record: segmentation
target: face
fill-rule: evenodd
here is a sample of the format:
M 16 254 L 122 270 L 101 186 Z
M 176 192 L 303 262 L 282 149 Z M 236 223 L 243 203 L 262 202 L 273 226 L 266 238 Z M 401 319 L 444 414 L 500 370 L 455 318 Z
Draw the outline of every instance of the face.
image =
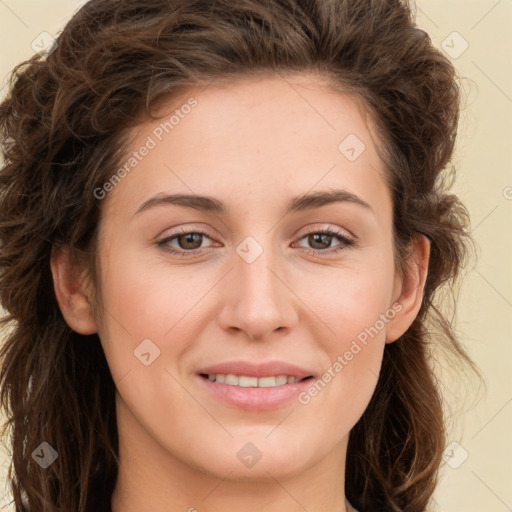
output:
M 400 306 L 395 303 L 399 291 L 392 250 L 392 202 L 376 147 L 370 119 L 356 98 L 331 91 L 310 77 L 256 79 L 190 91 L 162 107 L 162 119 L 144 123 L 134 131 L 124 171 L 104 187 L 103 213 L 99 234 L 98 257 L 104 307 L 95 321 L 118 392 L 118 424 L 121 440 L 170 468 L 181 466 L 220 478 L 255 479 L 270 474 L 279 479 L 329 460 L 343 465 L 349 432 L 365 410 L 377 383 L 387 333 Z M 174 195 L 204 196 L 209 199 L 178 198 Z

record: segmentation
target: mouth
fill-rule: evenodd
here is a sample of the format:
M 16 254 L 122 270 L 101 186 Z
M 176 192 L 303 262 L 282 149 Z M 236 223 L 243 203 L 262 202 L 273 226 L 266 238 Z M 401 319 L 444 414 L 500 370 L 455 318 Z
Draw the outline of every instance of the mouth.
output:
M 297 398 L 298 394 L 306 389 L 314 379 L 314 373 L 298 366 L 279 361 L 273 361 L 257 364 L 245 361 L 232 361 L 200 369 L 197 375 L 202 388 L 206 392 L 208 397 L 233 407 L 253 411 L 266 411 L 276 409 L 292 402 Z
M 308 380 L 313 379 L 312 375 L 302 378 L 298 378 L 294 376 L 285 374 L 272 376 L 259 377 L 244 375 L 213 373 L 208 374 L 200 373 L 200 377 L 209 381 L 234 386 L 249 388 L 269 388 L 302 382 Z

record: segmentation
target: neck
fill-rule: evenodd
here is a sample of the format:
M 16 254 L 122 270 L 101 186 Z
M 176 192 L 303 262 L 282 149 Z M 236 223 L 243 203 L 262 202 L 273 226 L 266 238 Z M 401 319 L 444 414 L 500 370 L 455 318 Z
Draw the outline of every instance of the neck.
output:
M 169 452 L 148 435 L 139 423 L 133 420 L 124 422 L 119 430 L 119 451 L 120 463 L 118 477 L 112 499 L 112 512 L 138 512 L 145 509 L 154 512 L 167 512 L 171 510 L 180 510 L 188 512 L 207 512 L 219 510 L 243 510 L 247 512 L 304 512 L 344 512 L 348 510 L 345 500 L 344 489 L 346 446 L 348 438 L 335 450 L 315 465 L 300 473 L 285 477 L 267 471 L 263 476 L 254 479 L 236 480 L 228 475 L 214 475 L 200 468 L 192 467 Z

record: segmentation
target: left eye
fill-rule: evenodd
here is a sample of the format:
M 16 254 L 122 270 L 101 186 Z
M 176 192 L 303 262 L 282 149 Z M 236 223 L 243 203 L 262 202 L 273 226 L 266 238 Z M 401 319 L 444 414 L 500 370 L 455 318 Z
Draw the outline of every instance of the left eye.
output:
M 343 234 L 331 229 L 325 229 L 321 231 L 313 231 L 302 236 L 300 240 L 306 239 L 308 243 L 317 247 L 309 248 L 304 248 L 308 251 L 316 254 L 337 252 L 355 244 L 355 242 L 347 237 Z M 202 231 L 186 231 L 184 230 L 179 233 L 174 234 L 158 242 L 157 245 L 161 247 L 166 251 L 173 254 L 188 255 L 195 255 L 201 248 L 203 239 L 211 240 L 208 234 Z M 339 244 L 333 247 L 332 244 L 333 239 L 338 240 Z M 172 245 L 175 241 L 179 246 Z
M 307 248 L 308 252 L 321 253 L 335 253 L 340 251 L 355 244 L 355 242 L 347 237 L 343 234 L 328 228 L 321 231 L 317 231 L 311 232 L 301 237 L 301 240 L 306 239 L 308 243 L 312 245 L 313 249 Z M 331 246 L 333 239 L 341 243 L 333 247 Z

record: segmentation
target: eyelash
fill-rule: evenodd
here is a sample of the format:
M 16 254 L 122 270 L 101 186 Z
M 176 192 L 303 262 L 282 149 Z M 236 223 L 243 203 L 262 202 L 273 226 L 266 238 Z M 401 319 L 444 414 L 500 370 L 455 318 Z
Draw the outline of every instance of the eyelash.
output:
M 303 235 L 299 240 L 301 240 L 313 234 L 319 234 L 331 236 L 342 243 L 334 248 L 320 249 L 310 249 L 304 248 L 307 253 L 315 255 L 324 254 L 335 254 L 340 252 L 345 249 L 355 245 L 355 241 L 348 238 L 341 233 L 329 228 L 327 228 L 322 230 L 309 232 Z M 199 230 L 188 230 L 182 229 L 182 230 L 167 237 L 156 244 L 168 253 L 185 257 L 197 255 L 201 249 L 198 249 L 187 251 L 172 248 L 168 245 L 170 241 L 175 239 L 180 236 L 188 234 L 198 234 L 208 239 L 212 239 L 209 235 L 203 231 Z

